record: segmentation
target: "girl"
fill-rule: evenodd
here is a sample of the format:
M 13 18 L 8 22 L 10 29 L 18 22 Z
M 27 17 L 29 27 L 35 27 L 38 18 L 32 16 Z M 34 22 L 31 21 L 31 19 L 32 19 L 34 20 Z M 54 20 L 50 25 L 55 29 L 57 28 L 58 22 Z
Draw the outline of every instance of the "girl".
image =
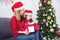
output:
M 41 37 L 40 38 L 40 40 L 43 40 L 42 33 L 40 31 L 40 35 L 39 34 L 39 28 L 37 24 L 33 22 L 32 17 L 32 11 L 30 10 L 25 10 L 25 16 L 26 20 L 25 24 L 26 30 L 24 31 L 27 31 L 29 33 L 28 36 L 29 34 L 28 38 L 32 40 L 39 40 L 39 36 Z

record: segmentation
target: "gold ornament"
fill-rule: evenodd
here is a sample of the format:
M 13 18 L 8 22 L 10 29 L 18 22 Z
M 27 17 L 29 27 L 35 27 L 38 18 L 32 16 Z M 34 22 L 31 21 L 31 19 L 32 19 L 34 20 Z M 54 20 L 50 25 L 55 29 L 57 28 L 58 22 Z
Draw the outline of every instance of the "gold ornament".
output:
M 48 5 L 51 4 L 51 1 L 48 1 L 47 3 Z
M 51 18 L 51 16 L 48 16 L 47 19 L 50 20 Z
M 52 28 L 51 27 L 50 32 L 54 32 L 54 29 Z
M 48 22 L 51 24 L 52 24 L 52 22 Z

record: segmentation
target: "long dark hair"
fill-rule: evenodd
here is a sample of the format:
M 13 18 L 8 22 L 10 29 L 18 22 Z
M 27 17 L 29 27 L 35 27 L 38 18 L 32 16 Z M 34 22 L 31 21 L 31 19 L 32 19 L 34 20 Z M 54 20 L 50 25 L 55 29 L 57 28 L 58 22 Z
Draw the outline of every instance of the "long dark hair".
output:
M 29 22 L 33 22 L 32 17 L 29 21 Z M 25 15 L 25 20 L 27 20 L 27 15 Z
M 20 14 L 20 19 L 21 17 L 20 21 L 21 23 L 24 19 L 25 22 L 24 14 L 22 17 Z

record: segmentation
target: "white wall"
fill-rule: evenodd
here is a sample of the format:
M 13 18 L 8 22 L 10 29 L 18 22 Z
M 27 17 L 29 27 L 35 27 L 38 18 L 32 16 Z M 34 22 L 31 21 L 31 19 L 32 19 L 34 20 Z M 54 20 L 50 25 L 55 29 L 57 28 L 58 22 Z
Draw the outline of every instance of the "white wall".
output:
M 59 25 L 60 27 L 60 0 L 52 0 L 52 4 L 56 12 L 56 18 L 57 22 Z
M 38 11 L 38 4 L 39 0 L 20 0 L 24 5 L 26 9 L 30 9 L 33 10 L 33 17 L 34 21 L 36 17 L 36 14 L 35 16 L 37 9 Z M 13 14 L 11 10 L 11 5 L 12 4 L 8 5 L 3 4 L 3 6 L 0 2 L 0 17 L 2 17 L 6 18 L 4 17 L 11 18 L 12 14 Z M 59 13 L 60 7 L 60 0 L 52 0 L 53 7 L 55 8 L 56 12 L 57 19 L 56 19 L 58 24 L 60 24 L 60 11 Z M 16 1 L 18 0 L 14 0 Z

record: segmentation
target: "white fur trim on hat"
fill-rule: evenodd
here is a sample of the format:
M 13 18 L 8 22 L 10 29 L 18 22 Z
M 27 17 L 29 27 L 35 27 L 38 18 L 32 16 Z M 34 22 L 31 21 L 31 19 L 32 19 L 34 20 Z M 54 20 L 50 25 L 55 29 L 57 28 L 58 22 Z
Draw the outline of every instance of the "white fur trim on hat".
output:
M 25 13 L 25 15 L 32 15 L 32 13 Z
M 24 8 L 24 6 L 17 8 L 13 9 L 15 10 L 19 10 Z

